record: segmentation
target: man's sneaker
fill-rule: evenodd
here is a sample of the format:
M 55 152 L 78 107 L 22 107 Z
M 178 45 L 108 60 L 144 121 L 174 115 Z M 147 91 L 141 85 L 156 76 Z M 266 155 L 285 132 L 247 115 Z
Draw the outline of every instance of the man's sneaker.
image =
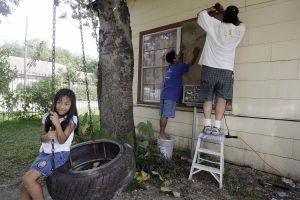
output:
M 210 126 L 204 126 L 203 130 L 201 131 L 205 134 L 211 134 L 212 132 L 212 127 Z
M 218 136 L 218 135 L 222 135 L 223 134 L 221 128 L 213 127 L 211 131 L 211 134 Z

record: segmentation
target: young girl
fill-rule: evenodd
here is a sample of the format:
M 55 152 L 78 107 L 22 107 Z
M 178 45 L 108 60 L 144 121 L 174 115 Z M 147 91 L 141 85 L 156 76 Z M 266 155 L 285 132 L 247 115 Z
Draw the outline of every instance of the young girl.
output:
M 40 148 L 40 153 L 36 159 L 31 166 L 28 172 L 24 175 L 22 179 L 21 192 L 21 199 L 24 200 L 35 199 L 42 200 L 44 199 L 43 192 L 41 185 L 37 181 L 39 177 L 44 176 L 48 177 L 52 172 L 52 168 L 57 168 L 61 166 L 66 162 L 69 157 L 70 152 L 70 148 L 74 135 L 74 131 L 78 129 L 77 126 L 77 118 L 76 97 L 73 91 L 69 89 L 60 89 L 55 95 L 52 107 L 52 111 L 44 115 L 42 120 L 43 126 L 41 136 L 41 140 L 42 144 Z M 55 153 L 54 158 L 54 162 L 53 164 L 52 145 L 52 141 L 54 141 L 54 147 Z

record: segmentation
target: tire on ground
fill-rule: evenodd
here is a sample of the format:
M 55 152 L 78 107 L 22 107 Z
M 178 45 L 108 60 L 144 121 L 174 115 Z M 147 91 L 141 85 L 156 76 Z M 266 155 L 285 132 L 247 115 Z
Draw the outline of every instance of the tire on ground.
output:
M 71 149 L 70 158 L 64 165 L 57 169 L 55 171 L 52 175 L 48 177 L 46 181 L 48 190 L 53 200 L 81 200 L 88 199 L 107 200 L 111 199 L 128 185 L 132 181 L 135 171 L 135 162 L 132 148 L 126 144 L 121 144 L 115 141 L 107 140 L 97 140 L 78 144 L 73 146 Z M 95 162 L 100 162 L 100 166 L 93 168 L 90 166 L 97 163 Z

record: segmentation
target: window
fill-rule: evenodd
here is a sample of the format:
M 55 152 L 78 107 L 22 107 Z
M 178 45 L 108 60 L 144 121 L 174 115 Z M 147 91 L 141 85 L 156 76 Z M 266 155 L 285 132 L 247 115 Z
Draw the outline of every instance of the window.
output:
M 196 47 L 202 49 L 205 41 L 205 31 L 197 24 L 197 20 L 194 18 L 188 20 L 179 22 L 150 30 L 146 31 L 140 33 L 139 50 L 139 61 L 138 92 L 138 103 L 158 103 L 160 100 L 160 95 L 164 77 L 165 70 L 168 64 L 165 60 L 165 56 L 169 51 L 174 50 L 178 53 L 181 45 L 185 47 L 184 61 L 191 59 L 193 49 Z M 189 71 L 183 77 L 183 85 L 199 85 L 201 81 L 201 71 L 202 67 L 196 62 L 195 64 L 189 67 Z
M 141 36 L 142 40 L 142 54 L 140 59 L 142 60 L 140 70 L 141 77 L 140 78 L 140 101 L 145 102 L 159 102 L 161 90 L 164 79 L 164 74 L 165 70 L 168 65 L 165 59 L 165 54 L 174 49 L 177 53 L 180 45 L 181 32 L 181 28 L 177 27 L 158 32 L 153 33 L 145 34 Z

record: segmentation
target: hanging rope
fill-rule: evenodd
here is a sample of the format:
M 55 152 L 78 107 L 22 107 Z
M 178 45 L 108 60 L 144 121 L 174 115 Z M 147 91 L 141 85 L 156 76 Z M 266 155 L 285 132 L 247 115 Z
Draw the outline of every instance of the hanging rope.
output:
M 55 53 L 56 55 L 55 49 L 56 27 L 56 7 L 58 6 L 59 2 L 58 0 L 54 0 L 53 3 L 53 19 L 52 23 L 53 21 L 52 36 L 52 74 L 51 91 L 51 96 L 54 97 L 55 87 Z
M 100 108 L 101 100 L 101 90 L 102 84 L 101 80 L 102 72 L 101 66 L 99 65 L 100 57 L 100 46 L 98 38 L 97 29 L 97 22 L 95 18 L 95 13 L 96 13 L 90 6 L 91 16 L 92 23 L 93 29 L 93 34 L 95 38 L 96 42 L 97 49 L 98 55 L 98 87 L 99 89 L 97 90 L 98 94 L 97 94 L 99 98 L 98 99 L 98 103 Z M 93 1 L 89 0 L 90 5 L 92 2 Z M 99 116 L 99 123 L 101 119 Z M 99 11 L 97 13 L 99 16 Z
M 58 6 L 59 2 L 58 0 L 54 0 L 53 3 L 53 21 L 52 44 L 52 75 L 51 90 L 51 94 L 52 98 L 54 98 L 55 88 L 55 53 L 56 55 L 55 48 L 55 41 L 56 35 L 55 37 L 56 29 L 56 7 Z M 55 169 L 55 152 L 54 143 L 54 139 L 52 139 L 51 142 L 52 147 L 51 149 L 52 155 L 52 159 L 51 161 L 52 165 L 51 170 L 54 171 Z M 54 129 L 54 127 L 50 127 L 50 131 Z
M 100 48 L 97 31 L 97 23 L 95 19 L 94 14 L 95 12 L 92 10 L 91 9 L 92 14 L 91 19 L 92 19 L 93 33 L 96 41 L 98 56 L 100 57 L 99 51 L 100 53 Z
M 80 2 L 78 2 L 78 9 L 79 25 L 81 37 L 82 53 L 83 71 L 84 69 L 85 81 L 86 90 L 88 105 L 89 123 L 91 130 L 93 140 L 94 138 L 94 132 L 93 128 L 92 115 L 90 103 L 90 93 L 88 85 L 87 70 L 87 66 L 85 56 L 85 52 L 83 34 L 82 22 L 82 18 L 81 7 Z

